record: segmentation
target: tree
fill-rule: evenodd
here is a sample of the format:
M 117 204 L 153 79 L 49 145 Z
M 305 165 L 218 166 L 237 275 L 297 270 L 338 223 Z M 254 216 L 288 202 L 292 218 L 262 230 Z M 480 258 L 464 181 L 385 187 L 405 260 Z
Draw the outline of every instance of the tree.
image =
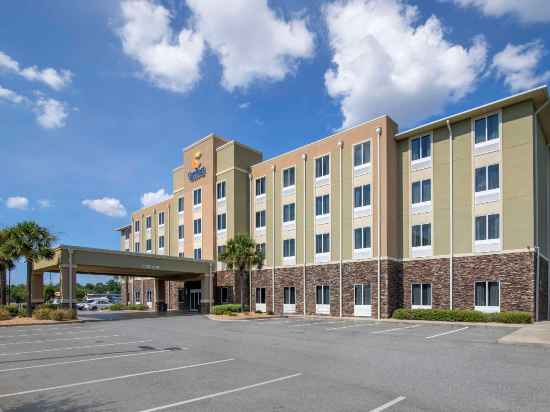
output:
M 7 230 L 0 230 L 0 305 L 7 305 L 7 277 L 6 272 L 14 267 L 14 261 L 13 256 L 9 255 L 6 250 L 5 252 L 3 246 L 8 240 L 8 234 Z
M 226 264 L 228 269 L 239 275 L 239 287 L 241 310 L 242 312 L 244 310 L 243 299 L 243 280 L 245 272 L 250 271 L 253 266 L 255 266 L 259 269 L 263 267 L 263 262 L 265 257 L 263 252 L 257 248 L 255 241 L 246 234 L 238 234 L 227 242 L 225 250 L 219 257 L 222 262 Z
M 33 263 L 43 259 L 51 259 L 54 254 L 52 245 L 56 238 L 47 229 L 40 226 L 35 222 L 31 221 L 23 221 L 8 229 L 8 240 L 2 246 L 3 253 L 16 258 L 25 258 L 27 269 L 27 315 L 32 317 L 32 292 L 31 288 L 32 278 Z
M 43 293 L 44 301 L 47 302 L 55 298 L 55 294 L 58 290 L 58 285 L 53 285 L 49 284 L 45 286 L 44 287 Z

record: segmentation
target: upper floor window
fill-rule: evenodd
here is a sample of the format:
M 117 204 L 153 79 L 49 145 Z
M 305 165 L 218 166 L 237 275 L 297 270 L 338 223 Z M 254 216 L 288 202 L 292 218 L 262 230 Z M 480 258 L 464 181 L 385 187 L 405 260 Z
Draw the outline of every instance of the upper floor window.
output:
M 202 189 L 200 188 L 193 190 L 193 205 L 196 206 L 201 205 L 202 201 Z
M 492 165 L 476 168 L 475 173 L 475 192 L 481 192 L 489 190 L 499 189 L 499 164 Z
M 220 231 L 226 230 L 227 226 L 226 225 L 226 213 L 222 213 L 224 214 L 218 214 L 217 217 L 217 230 Z
M 371 227 L 363 227 L 354 229 L 354 249 L 367 249 L 371 248 Z
M 178 198 L 178 212 L 180 212 L 180 213 L 184 211 L 184 199 L 185 198 L 182 197 Z
M 218 200 L 223 199 L 226 197 L 226 182 L 224 181 L 217 183 L 216 191 L 216 195 Z
M 165 240 L 164 236 L 160 235 L 158 241 L 158 245 L 159 249 L 163 249 L 164 248 Z
M 417 181 L 412 183 L 412 204 L 422 203 L 431 201 L 431 179 L 425 179 L 427 180 Z
M 474 123 L 475 135 L 475 144 L 483 143 L 495 139 L 499 139 L 499 117 L 498 113 L 476 119 Z
M 146 228 L 149 229 L 152 227 L 152 220 L 151 216 L 147 216 L 146 219 Z
M 283 170 L 283 187 L 287 187 L 296 185 L 295 184 L 295 167 L 291 167 Z
M 284 223 L 293 222 L 295 221 L 295 203 L 291 203 L 289 204 L 285 204 L 283 207 L 283 221 Z
M 134 221 L 134 230 L 135 232 L 139 232 L 140 230 L 140 221 L 138 220 L 136 221 Z
M 198 218 L 200 219 L 194 219 L 193 223 L 194 227 L 194 234 L 197 235 L 202 233 L 202 219 Z
M 328 176 L 330 173 L 330 158 L 328 154 L 327 155 L 320 157 L 315 160 L 315 174 L 316 178 L 319 178 L 324 176 Z
M 260 211 L 256 212 L 256 221 L 255 219 L 256 228 L 262 228 L 266 226 L 266 214 L 265 210 Z
M 422 247 L 431 245 L 431 224 L 426 224 L 412 225 L 412 247 Z
M 316 197 L 315 208 L 315 212 L 316 216 L 318 216 L 325 215 L 330 213 L 330 199 L 328 194 L 326 195 L 318 196 Z
M 256 179 L 256 196 L 264 195 L 266 192 L 266 179 L 265 177 L 261 177 L 261 178 Z
M 184 239 L 184 225 L 179 225 L 178 228 L 178 239 Z
M 481 216 L 476 216 L 475 221 L 475 241 L 494 240 L 499 239 L 499 233 L 500 221 L 499 214 L 491 214 L 487 215 Z
M 202 258 L 202 249 L 200 248 L 195 248 L 194 251 L 194 259 L 197 260 L 201 260 Z
M 218 260 L 219 260 L 221 256 L 225 253 L 226 247 L 226 245 L 220 245 L 218 246 L 217 247 L 217 254 Z
M 370 163 L 371 158 L 370 151 L 370 141 L 354 145 L 354 165 L 355 167 Z
M 139 242 L 135 242 L 134 247 L 134 252 L 139 253 L 140 251 L 140 244 Z
M 160 226 L 164 225 L 165 217 L 165 216 L 164 212 L 159 212 L 158 217 L 158 225 Z
M 316 254 L 326 253 L 330 252 L 330 235 L 329 233 L 325 233 L 323 234 L 316 234 Z
M 413 139 L 411 141 L 412 161 L 413 161 L 425 158 L 431 158 L 431 135 L 426 135 L 421 137 Z
M 359 186 L 354 188 L 354 208 L 358 208 L 372 205 L 371 204 L 371 188 L 370 184 Z
M 295 255 L 295 239 L 287 239 L 283 240 L 283 257 L 294 257 Z

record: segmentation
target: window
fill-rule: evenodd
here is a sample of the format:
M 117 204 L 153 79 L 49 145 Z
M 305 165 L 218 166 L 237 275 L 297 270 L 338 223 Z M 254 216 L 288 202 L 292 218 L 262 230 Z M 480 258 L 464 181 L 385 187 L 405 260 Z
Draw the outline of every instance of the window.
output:
M 160 235 L 158 241 L 158 245 L 159 249 L 163 249 L 164 247 L 165 239 L 163 235 Z
M 354 249 L 366 249 L 371 248 L 371 227 L 363 227 L 361 228 L 356 228 L 354 231 Z
M 178 239 L 182 240 L 183 238 L 184 240 L 184 225 L 179 225 L 178 228 Z
M 181 213 L 184 211 L 184 199 L 185 198 L 181 197 L 179 198 L 178 199 L 178 212 Z
M 256 212 L 256 228 L 264 228 L 266 225 L 266 214 L 265 210 L 260 211 Z
M 330 287 L 328 286 L 317 286 L 316 289 L 316 304 L 319 305 L 326 305 L 330 304 Z
M 365 283 L 367 284 L 358 284 L 354 285 L 355 306 L 356 305 L 371 305 L 371 292 L 370 283 Z
M 423 224 L 419 225 L 412 225 L 412 247 L 416 247 L 431 246 L 431 224 Z
M 141 293 L 140 289 L 135 289 L 134 292 L 134 296 L 135 302 L 140 302 L 141 294 Z
M 296 185 L 295 184 L 295 169 L 296 168 L 292 167 L 283 170 L 283 187 L 287 187 Z
M 151 216 L 147 216 L 146 219 L 146 228 L 149 229 L 152 227 L 152 221 Z
M 328 176 L 330 172 L 330 159 L 329 155 L 325 155 L 315 160 L 315 174 L 316 178 L 325 177 L 323 176 Z
M 266 302 L 266 288 L 256 288 L 256 295 L 255 293 L 256 300 L 256 304 L 265 304 Z
M 134 230 L 135 232 L 139 232 L 140 230 L 140 221 L 135 221 L 134 224 Z
M 217 230 L 220 231 L 226 230 L 226 213 L 222 213 L 224 214 L 218 214 L 217 217 Z
M 184 253 L 185 252 L 182 251 L 178 252 L 178 257 L 184 257 Z
M 330 252 L 330 234 L 326 233 L 322 234 L 317 234 L 316 237 L 316 254 L 326 253 Z
M 358 186 L 354 188 L 354 208 L 358 208 L 372 205 L 371 204 L 371 188 L 370 183 L 366 185 Z
M 426 307 L 431 307 L 431 284 L 412 284 L 412 306 L 415 307 L 423 306 Z
M 354 146 L 354 168 L 365 164 L 370 163 L 370 141 L 366 141 L 368 142 L 361 143 Z
M 266 192 L 266 179 L 265 177 L 261 177 L 261 178 L 256 179 L 256 196 L 264 195 Z
M 256 245 L 256 249 L 257 251 L 262 253 L 265 258 L 266 248 L 266 244 L 264 243 L 260 243 Z
M 202 189 L 198 188 L 200 189 L 195 189 L 193 192 L 193 204 L 194 206 L 198 206 L 201 205 L 202 201 Z
M 216 195 L 218 200 L 223 199 L 226 197 L 226 182 L 224 181 L 217 183 L 216 191 Z
M 225 245 L 221 245 L 217 246 L 217 255 L 219 261 L 222 254 L 223 255 L 225 253 L 226 247 Z
M 195 248 L 194 251 L 194 259 L 197 260 L 201 260 L 202 258 L 202 249 L 200 248 Z
M 285 239 L 283 242 L 283 257 L 295 257 L 295 239 Z
M 329 214 L 330 212 L 330 198 L 328 194 L 327 195 L 317 196 L 315 202 L 315 212 L 316 216 L 320 216 Z
M 146 251 L 148 252 L 152 251 L 152 241 L 151 239 L 147 239 L 146 242 Z
M 282 302 L 286 305 L 294 305 L 296 301 L 295 296 L 295 287 L 284 287 L 284 302 Z
M 291 203 L 283 206 L 283 222 L 285 223 L 290 222 L 294 222 L 295 220 L 295 203 Z
M 431 179 L 421 180 L 423 181 L 412 182 L 412 204 L 427 202 L 431 202 Z
M 140 244 L 139 242 L 135 242 L 134 247 L 134 252 L 139 253 L 140 251 Z
M 124 238 L 127 240 L 130 238 L 130 230 L 128 229 L 126 230 L 124 230 L 123 233 Z
M 412 140 L 411 141 L 412 161 L 418 160 L 431 157 L 431 135 L 426 135 Z
M 196 219 L 193 221 L 194 229 L 194 234 L 197 235 L 202 234 L 202 219 L 198 218 L 200 219 Z
M 500 285 L 498 281 L 480 281 L 475 283 L 475 303 L 476 309 L 481 309 L 481 310 L 493 308 L 498 310 L 500 303 Z
M 492 240 L 499 239 L 499 214 L 490 214 L 492 215 L 480 216 L 475 217 L 475 241 Z
M 475 173 L 475 192 L 481 192 L 489 190 L 499 189 L 499 164 L 495 164 L 488 166 L 484 167 L 476 168 Z
M 476 118 L 474 127 L 475 131 L 475 144 L 480 144 L 492 140 L 499 139 L 499 114 L 494 114 L 489 116 L 477 119 Z
M 164 212 L 159 212 L 158 217 L 158 225 L 160 226 L 164 225 L 165 217 L 165 216 Z
M 231 288 L 227 287 L 220 287 L 220 303 L 222 304 L 231 303 Z
M 146 301 L 148 302 L 152 302 L 153 298 L 152 289 L 150 288 L 149 287 L 146 291 Z

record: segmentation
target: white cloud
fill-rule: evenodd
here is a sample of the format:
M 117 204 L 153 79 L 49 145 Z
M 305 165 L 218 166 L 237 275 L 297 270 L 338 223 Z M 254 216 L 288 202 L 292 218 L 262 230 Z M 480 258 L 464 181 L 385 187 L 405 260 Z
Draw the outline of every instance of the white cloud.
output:
M 45 98 L 40 96 L 36 102 L 34 108 L 38 124 L 44 128 L 49 129 L 60 128 L 65 126 L 68 115 L 65 104 L 64 103 L 52 98 Z
M 170 198 L 172 198 L 170 194 L 166 193 L 164 188 L 160 188 L 157 192 L 150 192 L 144 193 L 141 197 L 141 202 L 143 206 L 144 207 L 148 207 L 157 204 Z
M 239 108 L 242 109 L 246 109 L 250 106 L 250 102 L 244 102 L 240 104 L 239 103 Z
M 122 41 L 124 52 L 142 65 L 146 77 L 158 87 L 172 91 L 182 93 L 190 90 L 200 78 L 199 66 L 204 50 L 204 44 L 200 35 L 189 29 L 184 29 L 176 35 L 170 26 L 172 16 L 166 8 L 148 1 L 141 0 L 139 1 L 126 1 L 121 3 L 121 10 L 124 23 L 118 33 Z
M 0 99 L 3 99 L 7 101 L 15 104 L 19 104 L 25 102 L 25 97 L 20 95 L 12 90 L 0 86 Z
M 14 209 L 25 210 L 27 209 L 29 204 L 29 200 L 25 197 L 21 196 L 16 196 L 12 197 L 8 197 L 6 201 L 6 206 L 9 208 Z
M 46 199 L 42 199 L 38 200 L 38 205 L 42 208 L 49 208 L 53 206 L 50 200 Z
M 298 18 L 286 20 L 276 15 L 270 8 L 266 0 L 231 0 L 231 7 L 220 7 L 219 0 L 186 0 L 194 15 L 194 20 L 198 31 L 218 57 L 223 67 L 222 85 L 230 91 L 238 87 L 245 88 L 255 80 L 268 80 L 275 81 L 282 80 L 295 69 L 298 59 L 312 57 L 314 46 L 313 34 L 307 29 L 305 20 Z
M 499 17 L 508 14 L 516 16 L 521 21 L 525 23 L 531 22 L 535 23 L 540 22 L 550 22 L 550 8 L 547 0 L 451 0 L 458 5 L 462 7 L 476 7 L 484 14 L 488 16 Z
M 470 49 L 445 39 L 443 25 L 437 17 L 432 15 L 423 23 L 419 22 L 419 10 L 399 0 L 354 0 L 336 2 L 324 8 L 334 66 L 325 73 L 325 85 L 330 96 L 340 101 L 345 127 L 387 113 L 404 124 L 419 120 L 442 111 L 447 103 L 459 100 L 474 89 L 478 78 L 485 66 L 487 47 L 483 37 L 476 37 Z
M 115 217 L 124 217 L 127 213 L 125 208 L 118 199 L 105 197 L 103 198 L 95 199 L 91 200 L 87 199 L 82 202 L 83 205 L 97 212 L 108 216 Z
M 71 71 L 63 69 L 58 70 L 49 67 L 44 69 L 40 69 L 36 66 L 21 68 L 19 63 L 6 54 L 0 51 L 0 70 L 5 70 L 19 75 L 30 81 L 36 81 L 44 84 L 55 90 L 59 90 L 71 83 L 73 75 Z
M 497 77 L 502 78 L 507 87 L 514 92 L 532 88 L 542 84 L 550 80 L 550 69 L 538 75 L 537 70 L 540 61 L 545 53 L 543 43 L 539 41 L 535 41 L 529 43 L 517 45 L 507 44 L 505 48 L 494 56 L 492 66 L 492 68 L 496 71 Z

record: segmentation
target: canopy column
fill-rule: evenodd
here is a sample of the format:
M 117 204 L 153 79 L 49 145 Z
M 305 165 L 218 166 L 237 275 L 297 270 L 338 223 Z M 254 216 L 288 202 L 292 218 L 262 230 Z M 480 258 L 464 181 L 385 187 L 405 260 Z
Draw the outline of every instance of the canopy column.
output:
M 44 303 L 43 292 L 43 272 L 32 272 L 31 282 L 32 304 L 40 304 Z
M 206 274 L 201 277 L 201 313 L 211 313 L 212 309 L 213 301 L 213 275 L 212 270 L 210 265 L 210 271 Z
M 62 264 L 59 269 L 60 278 L 60 282 L 61 304 L 64 306 L 73 307 L 76 302 L 76 273 L 77 269 L 76 265 Z

